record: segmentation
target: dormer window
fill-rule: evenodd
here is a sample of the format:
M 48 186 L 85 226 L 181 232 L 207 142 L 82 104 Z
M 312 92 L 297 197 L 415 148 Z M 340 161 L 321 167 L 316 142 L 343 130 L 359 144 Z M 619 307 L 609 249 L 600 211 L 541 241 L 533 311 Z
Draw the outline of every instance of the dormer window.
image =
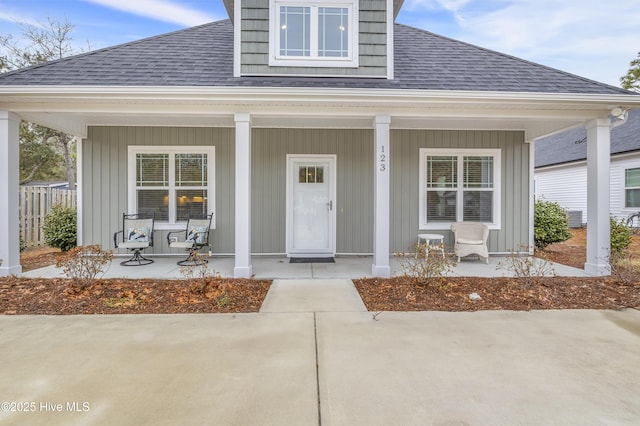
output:
M 358 9 L 356 0 L 336 1 L 295 2 L 289 1 L 271 0 L 270 39 L 270 65 L 275 66 L 343 67 L 358 67 L 358 23 L 357 19 Z

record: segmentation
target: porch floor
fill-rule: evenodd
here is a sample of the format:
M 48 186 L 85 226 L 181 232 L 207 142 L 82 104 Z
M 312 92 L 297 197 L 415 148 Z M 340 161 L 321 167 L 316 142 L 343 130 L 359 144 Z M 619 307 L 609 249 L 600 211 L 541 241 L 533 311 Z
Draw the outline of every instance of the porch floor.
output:
M 372 256 L 337 256 L 334 263 L 289 263 L 288 257 L 280 256 L 252 256 L 252 262 L 254 277 L 258 279 L 327 279 L 332 278 L 353 279 L 371 277 L 372 261 Z M 104 278 L 142 278 L 175 279 L 184 277 L 176 263 L 185 256 L 147 256 L 155 261 L 152 265 L 140 266 L 121 266 L 120 262 L 127 258 L 117 256 L 105 273 Z M 510 275 L 508 271 L 497 269 L 498 263 L 506 258 L 498 256 L 491 257 L 488 265 L 472 256 L 459 262 L 451 274 L 451 276 L 498 277 Z M 230 256 L 214 256 L 209 258 L 208 268 L 213 274 L 217 273 L 224 277 L 232 277 L 234 268 L 234 258 Z M 35 278 L 51 278 L 64 277 L 61 271 L 53 266 L 24 272 L 21 276 Z M 556 274 L 562 276 L 590 276 L 582 270 L 559 264 L 553 264 Z M 395 276 L 403 274 L 397 257 L 390 257 L 391 274 Z

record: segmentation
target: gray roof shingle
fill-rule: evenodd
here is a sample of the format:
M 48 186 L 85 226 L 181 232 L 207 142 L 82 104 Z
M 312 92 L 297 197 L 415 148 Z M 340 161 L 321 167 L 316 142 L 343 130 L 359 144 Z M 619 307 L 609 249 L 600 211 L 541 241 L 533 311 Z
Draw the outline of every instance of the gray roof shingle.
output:
M 537 140 L 535 143 L 535 168 L 574 162 L 587 159 L 586 129 L 584 127 L 575 129 Z M 631 110 L 626 123 L 611 130 L 611 154 L 620 154 L 640 150 L 640 110 Z
M 590 80 L 544 66 L 400 24 L 395 24 L 395 79 L 355 78 L 289 77 L 266 76 L 233 78 L 233 28 L 229 19 L 203 25 L 87 53 L 0 75 L 0 85 L 89 85 L 112 86 L 196 86 L 309 87 L 329 87 L 516 92 L 599 94 L 630 94 L 623 89 Z

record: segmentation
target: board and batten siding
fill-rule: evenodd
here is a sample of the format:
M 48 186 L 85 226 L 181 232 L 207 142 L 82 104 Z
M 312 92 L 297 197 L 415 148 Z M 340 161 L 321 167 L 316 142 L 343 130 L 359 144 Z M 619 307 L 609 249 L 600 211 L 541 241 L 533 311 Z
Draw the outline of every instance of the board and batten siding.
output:
M 269 0 L 242 0 L 241 13 L 241 75 L 314 75 L 386 77 L 387 69 L 386 0 L 360 0 L 359 5 L 359 68 L 323 67 L 299 67 L 269 66 Z
M 104 248 L 114 249 L 113 234 L 122 228 L 122 213 L 128 211 L 127 199 L 128 179 L 133 177 L 127 177 L 128 147 L 134 145 L 157 146 L 215 146 L 215 161 L 216 229 L 211 232 L 212 249 L 213 253 L 234 253 L 234 194 L 235 180 L 234 169 L 235 157 L 234 128 L 183 128 L 161 127 L 120 127 L 102 126 L 89 128 L 88 137 L 83 140 L 82 150 L 83 162 L 81 171 L 83 178 L 83 244 L 99 244 Z M 154 235 L 154 247 L 144 253 L 168 253 L 183 254 L 184 250 L 169 249 L 166 239 L 167 231 L 155 230 Z
M 582 211 L 582 223 L 587 223 L 587 167 L 585 161 L 554 167 L 539 168 L 535 172 L 535 198 L 559 203 L 560 206 L 569 211 Z M 640 168 L 640 153 L 635 153 L 631 155 L 624 155 L 612 158 L 610 166 L 610 213 L 619 220 L 627 218 L 630 214 L 640 210 L 640 208 L 625 208 L 625 169 Z
M 396 253 L 413 251 L 418 233 L 423 232 L 439 233 L 445 235 L 445 245 L 453 247 L 453 235 L 448 226 L 439 231 L 419 231 L 419 149 L 424 148 L 442 148 L 451 149 L 453 153 L 458 149 L 501 149 L 501 222 L 499 230 L 491 230 L 488 243 L 490 253 L 506 253 L 514 249 L 519 249 L 520 244 L 529 245 L 529 185 L 530 179 L 529 156 L 529 144 L 524 143 L 524 133 L 516 131 L 458 131 L 436 130 L 391 130 L 391 162 L 390 251 Z
M 373 130 L 333 129 L 252 129 L 252 251 L 259 254 L 272 253 L 283 254 L 286 250 L 286 168 L 287 154 L 335 154 L 337 158 L 337 191 L 335 204 L 337 225 L 336 252 L 345 254 L 372 253 L 373 247 Z

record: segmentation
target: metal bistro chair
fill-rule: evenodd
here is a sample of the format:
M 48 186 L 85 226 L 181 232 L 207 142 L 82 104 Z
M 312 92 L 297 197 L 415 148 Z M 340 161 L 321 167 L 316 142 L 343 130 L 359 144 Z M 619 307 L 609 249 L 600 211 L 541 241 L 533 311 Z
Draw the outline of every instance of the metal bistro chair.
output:
M 118 231 L 114 234 L 114 242 L 115 248 L 124 248 L 134 253 L 131 258 L 120 263 L 122 266 L 138 266 L 150 264 L 154 262 L 153 260 L 143 257 L 140 251 L 153 246 L 154 218 L 154 214 L 150 218 L 142 217 L 138 214 L 127 214 L 123 213 L 123 221 L 122 230 Z M 122 234 L 122 241 L 118 244 L 118 234 Z
M 209 214 L 203 218 L 188 218 L 187 225 L 185 231 L 172 231 L 167 234 L 167 241 L 170 248 L 181 248 L 187 250 L 189 253 L 187 258 L 176 263 L 181 266 L 193 266 L 207 263 L 209 261 L 198 256 L 198 252 L 202 247 L 209 246 L 209 235 L 213 214 Z M 178 241 L 176 237 L 171 237 L 175 234 L 180 234 L 184 232 L 184 241 Z

